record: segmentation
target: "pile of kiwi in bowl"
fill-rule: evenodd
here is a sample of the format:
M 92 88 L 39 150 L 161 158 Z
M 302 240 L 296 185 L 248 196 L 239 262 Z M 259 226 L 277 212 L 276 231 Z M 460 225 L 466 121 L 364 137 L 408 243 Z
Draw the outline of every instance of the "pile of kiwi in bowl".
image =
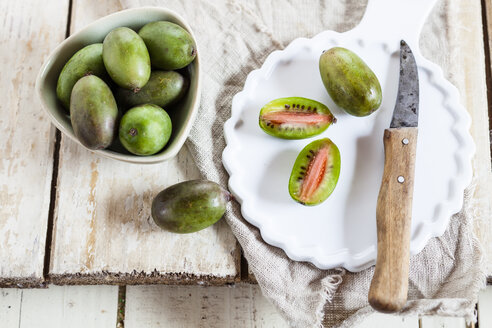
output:
M 200 65 L 200 57 L 196 40 L 190 27 L 177 13 L 164 8 L 144 7 L 121 11 L 104 17 L 90 24 L 68 38 L 57 47 L 44 63 L 36 80 L 36 92 L 45 110 L 55 126 L 71 139 L 90 150 L 103 156 L 127 162 L 148 164 L 161 162 L 172 158 L 177 154 L 187 138 L 198 110 L 201 88 Z M 75 80 L 68 63 L 73 57 L 101 52 L 104 65 L 98 69 L 93 67 Z M 169 51 L 168 59 L 158 53 L 166 53 L 166 45 L 159 44 L 160 35 L 176 32 L 189 37 L 187 50 L 188 56 L 178 56 Z M 91 135 L 93 124 L 81 107 L 92 108 L 99 105 L 97 112 L 108 113 L 100 123 L 100 127 L 111 132 L 100 137 Z M 135 70 L 125 76 L 131 67 L 125 63 L 126 52 L 122 54 L 118 46 L 119 42 L 125 42 L 130 38 L 136 38 L 137 49 L 130 49 L 129 54 L 140 54 Z M 144 134 L 152 133 L 153 128 L 156 135 L 160 135 L 157 145 L 141 140 Z M 154 104 L 152 99 L 154 93 L 158 93 L 162 103 Z M 139 128 L 149 128 L 150 130 L 139 134 Z M 142 149 L 142 145 L 150 145 L 150 149 Z M 151 66 L 145 63 L 150 59 Z M 105 99 L 97 102 L 97 98 Z M 146 52 L 149 58 L 145 58 Z

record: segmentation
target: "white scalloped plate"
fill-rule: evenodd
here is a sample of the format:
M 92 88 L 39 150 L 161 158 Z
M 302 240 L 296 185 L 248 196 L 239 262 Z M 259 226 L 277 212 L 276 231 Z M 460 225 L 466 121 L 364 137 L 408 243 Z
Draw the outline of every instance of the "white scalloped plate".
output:
M 351 271 L 360 271 L 375 263 L 377 242 L 375 212 L 384 163 L 383 130 L 389 127 L 397 94 L 399 66 L 399 38 L 389 37 L 384 41 L 367 38 L 358 28 L 342 34 L 331 31 L 322 32 L 311 39 L 298 38 L 283 50 L 271 53 L 261 68 L 250 73 L 243 90 L 233 98 L 231 118 L 224 125 L 227 146 L 223 153 L 223 163 L 230 175 L 229 189 L 241 204 L 241 210 L 245 219 L 259 228 L 265 241 L 284 250 L 291 259 L 310 262 L 323 270 L 342 266 Z M 469 133 L 470 118 L 466 110 L 460 105 L 458 92 L 443 76 L 441 69 L 421 56 L 416 41 L 407 35 L 419 68 L 420 88 L 420 111 L 413 207 L 411 253 L 419 253 L 431 237 L 442 235 L 448 223 L 449 217 L 461 209 L 464 188 L 470 183 L 472 174 L 471 161 L 475 146 Z M 362 118 L 350 116 L 334 105 L 323 86 L 318 69 L 318 62 L 321 52 L 334 46 L 346 47 L 357 53 L 376 73 L 383 89 L 383 102 L 381 108 L 372 115 Z M 340 149 L 342 163 L 339 181 L 332 195 L 320 205 L 312 207 L 302 206 L 291 199 L 288 192 L 288 181 L 292 167 L 300 150 L 311 141 L 325 137 L 332 139 Z M 265 134 L 258 125 L 259 109 L 270 100 L 291 96 L 307 97 L 325 103 L 339 120 L 319 136 L 302 140 L 281 140 Z M 380 4 L 389 0 L 375 0 Z

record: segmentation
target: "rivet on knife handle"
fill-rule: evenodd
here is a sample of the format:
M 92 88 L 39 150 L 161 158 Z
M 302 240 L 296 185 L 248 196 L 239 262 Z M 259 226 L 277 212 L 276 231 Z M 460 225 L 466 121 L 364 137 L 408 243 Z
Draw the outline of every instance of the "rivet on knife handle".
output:
M 374 309 L 383 312 L 394 312 L 400 310 L 405 304 L 407 299 L 408 283 L 410 234 L 412 208 L 413 186 L 417 136 L 418 128 L 391 128 L 384 131 L 385 160 L 383 178 L 378 198 L 376 215 L 378 231 L 378 250 L 376 267 L 369 292 L 369 302 Z

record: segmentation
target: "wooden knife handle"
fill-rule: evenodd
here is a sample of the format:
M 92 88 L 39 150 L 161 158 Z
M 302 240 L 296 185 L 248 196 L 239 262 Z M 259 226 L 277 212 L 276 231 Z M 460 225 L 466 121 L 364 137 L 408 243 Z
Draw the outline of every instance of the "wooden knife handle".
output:
M 376 266 L 369 292 L 368 299 L 371 306 L 378 311 L 388 313 L 399 311 L 405 304 L 407 299 L 408 285 L 410 233 L 412 210 L 412 205 L 417 137 L 418 131 L 416 127 L 409 128 L 392 128 L 384 130 L 384 139 L 385 159 L 383 176 L 377 203 L 376 217 L 377 223 L 377 257 Z

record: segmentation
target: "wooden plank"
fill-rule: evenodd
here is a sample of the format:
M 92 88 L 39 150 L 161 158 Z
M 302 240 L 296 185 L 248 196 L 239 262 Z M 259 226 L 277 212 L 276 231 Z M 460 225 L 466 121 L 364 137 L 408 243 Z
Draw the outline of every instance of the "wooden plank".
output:
M 19 327 L 21 301 L 22 299 L 22 289 L 0 289 L 0 314 L 1 322 L 4 327 Z
M 56 286 L 52 285 L 47 289 L 41 289 L 23 290 L 22 303 L 20 313 L 20 319 L 19 328 L 30 327 L 71 327 L 75 328 L 92 327 L 116 327 L 116 320 L 118 296 L 118 286 Z
M 35 95 L 34 85 L 37 74 L 44 60 L 52 49 L 64 39 L 67 20 L 68 0 L 32 1 L 10 1 L 0 1 L 0 20 L 1 24 L 0 49 L 0 61 L 2 65 L 2 74 L 0 74 L 0 86 L 3 96 L 0 105 L 0 130 L 2 134 L 0 141 L 0 238 L 0 287 L 12 286 L 25 287 L 39 286 L 43 281 L 43 270 L 53 164 L 54 135 L 55 131 Z
M 435 316 L 425 316 L 420 319 L 420 328 L 467 328 L 466 322 L 464 318 L 449 317 Z
M 212 327 L 216 328 L 237 327 L 279 328 L 289 327 L 276 310 L 262 295 L 258 286 L 239 284 L 234 287 L 210 287 L 204 288 L 197 286 L 186 287 L 182 286 L 127 286 L 127 293 L 125 315 L 125 328 L 164 327 L 168 328 L 189 327 Z
M 375 313 L 370 315 L 361 323 L 353 328 L 379 328 L 383 327 L 402 328 L 419 328 L 419 318 L 416 316 L 403 317 L 391 315 L 389 314 Z
M 485 114 L 476 119 L 484 119 L 481 123 L 482 129 L 482 142 L 477 147 L 477 151 L 480 150 L 482 158 L 481 161 L 490 163 L 490 152 L 492 145 L 492 63 L 490 54 L 492 54 L 492 0 L 483 0 L 482 3 L 484 7 L 482 13 L 485 13 L 485 21 L 486 25 L 484 29 L 485 33 L 485 39 L 487 66 L 488 108 L 489 117 L 487 121 Z M 492 213 L 490 197 L 492 193 L 492 175 L 490 167 L 484 164 L 483 173 L 484 180 L 481 186 L 484 190 L 480 191 L 485 195 L 488 195 L 488 218 L 484 217 L 476 222 L 475 229 L 477 235 L 481 241 L 484 250 L 484 254 L 488 278 L 492 280 Z M 487 123 L 488 123 L 488 137 L 484 135 Z M 490 149 L 487 157 L 486 148 Z M 485 185 L 489 186 L 488 191 Z
M 253 322 L 252 327 L 264 328 L 275 327 L 288 327 L 287 323 L 279 313 L 278 311 L 263 295 L 260 288 L 256 286 L 252 286 L 254 287 L 249 287 L 251 291 L 252 295 L 252 300 Z
M 488 118 L 487 95 L 486 90 L 484 46 L 482 28 L 481 6 L 479 1 L 455 1 L 450 3 L 449 21 L 461 22 L 456 24 L 451 24 L 448 32 L 451 40 L 458 40 L 453 46 L 453 56 L 452 71 L 459 76 L 463 76 L 463 79 L 452 80 L 460 91 L 462 102 L 469 112 L 472 118 L 471 133 L 476 145 L 476 153 L 473 160 L 473 179 L 475 187 L 471 208 L 473 208 L 475 219 L 474 223 L 475 227 L 474 231 L 484 247 L 487 270 L 488 275 L 492 275 L 492 211 L 490 197 L 492 193 L 492 178 Z
M 165 163 L 153 165 L 134 165 L 103 158 L 93 154 L 62 136 L 52 251 L 49 275 L 52 282 L 58 284 L 77 284 L 114 283 L 123 284 L 166 283 L 190 284 L 199 282 L 213 284 L 221 284 L 237 280 L 239 273 L 239 250 L 236 240 L 225 221 L 220 222 L 212 227 L 197 233 L 186 235 L 171 234 L 158 228 L 150 216 L 150 207 L 152 199 L 158 192 L 168 186 L 180 181 L 198 178 L 199 174 L 187 150 L 183 149 L 176 158 Z M 117 9 L 116 1 L 102 2 L 96 0 L 86 1 L 74 0 L 71 31 L 75 31 L 95 19 Z
M 492 327 L 492 285 L 489 285 L 485 290 L 481 291 L 479 295 L 478 306 L 478 327 Z
M 449 23 L 444 35 L 447 41 L 446 50 L 450 53 L 444 58 L 448 61 L 442 66 L 445 76 L 459 89 L 461 102 L 468 111 L 472 120 L 470 131 L 476 147 L 476 151 L 472 161 L 473 179 L 470 187 L 473 192 L 472 198 L 468 203 L 468 212 L 474 219 L 474 231 L 484 248 L 484 261 L 488 275 L 492 277 L 492 205 L 490 196 L 492 192 L 492 180 L 490 146 L 488 120 L 488 106 L 486 84 L 486 73 L 482 18 L 482 10 L 480 1 L 472 1 L 461 0 L 457 1 L 448 1 L 443 5 L 444 13 Z

